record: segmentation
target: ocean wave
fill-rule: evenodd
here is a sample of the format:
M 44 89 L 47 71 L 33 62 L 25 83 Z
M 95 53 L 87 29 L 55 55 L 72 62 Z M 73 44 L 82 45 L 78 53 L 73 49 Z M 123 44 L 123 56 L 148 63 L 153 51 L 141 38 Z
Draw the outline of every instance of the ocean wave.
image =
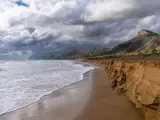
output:
M 79 81 L 83 79 L 83 74 L 88 71 L 89 71 L 94 68 L 90 66 L 85 66 L 82 64 L 75 64 L 71 61 L 56 61 L 52 60 L 54 61 L 8 61 L 4 64 L 0 64 L 0 68 L 4 69 L 6 71 L 1 71 L 0 76 L 0 86 L 1 84 L 0 91 L 0 114 L 18 109 L 34 102 L 38 100 L 43 96 L 63 87 L 71 84 L 75 82 Z

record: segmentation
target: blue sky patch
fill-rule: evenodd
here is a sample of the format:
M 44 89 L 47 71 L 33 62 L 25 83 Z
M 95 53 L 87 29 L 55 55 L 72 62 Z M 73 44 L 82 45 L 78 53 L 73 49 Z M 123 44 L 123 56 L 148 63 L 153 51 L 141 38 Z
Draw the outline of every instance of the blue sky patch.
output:
M 29 7 L 29 4 L 25 3 L 21 0 L 19 0 L 15 3 L 19 6 L 22 6 Z

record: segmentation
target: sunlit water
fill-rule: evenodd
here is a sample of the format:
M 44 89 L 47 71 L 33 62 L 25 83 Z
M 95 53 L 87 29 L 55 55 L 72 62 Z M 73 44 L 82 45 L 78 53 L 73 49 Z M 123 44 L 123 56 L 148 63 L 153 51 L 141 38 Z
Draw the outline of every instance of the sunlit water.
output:
M 83 79 L 83 73 L 84 73 L 94 68 L 89 66 L 84 66 L 81 64 L 75 64 L 71 61 L 56 61 L 52 60 L 54 61 L 0 61 L 0 110 L 0 114 L 18 109 L 34 102 L 38 100 L 43 96 L 52 92 L 58 89 L 70 84 Z

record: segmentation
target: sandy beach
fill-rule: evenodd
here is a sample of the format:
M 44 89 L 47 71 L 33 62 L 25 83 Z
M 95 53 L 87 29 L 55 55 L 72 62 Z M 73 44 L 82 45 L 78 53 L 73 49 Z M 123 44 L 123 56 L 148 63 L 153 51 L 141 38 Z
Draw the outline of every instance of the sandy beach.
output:
M 113 91 L 112 90 L 110 86 L 110 80 L 107 79 L 107 75 L 102 65 L 97 65 L 95 66 L 99 66 L 91 72 L 86 73 L 83 80 L 79 82 L 75 83 L 63 88 L 56 91 L 50 94 L 45 96 L 38 101 L 30 105 L 15 111 L 0 116 L 0 120 L 144 120 L 144 118 L 140 112 L 132 105 L 128 99 L 128 98 L 123 95 L 119 95 L 117 94 Z
M 111 89 L 111 84 L 104 69 L 105 69 L 103 65 L 95 64 L 93 65 L 98 66 L 100 67 L 92 71 L 92 90 L 91 97 L 86 107 L 81 114 L 74 120 L 144 120 L 144 118 L 141 114 L 135 107 L 135 106 L 131 104 L 131 103 L 126 96 L 118 94 Z

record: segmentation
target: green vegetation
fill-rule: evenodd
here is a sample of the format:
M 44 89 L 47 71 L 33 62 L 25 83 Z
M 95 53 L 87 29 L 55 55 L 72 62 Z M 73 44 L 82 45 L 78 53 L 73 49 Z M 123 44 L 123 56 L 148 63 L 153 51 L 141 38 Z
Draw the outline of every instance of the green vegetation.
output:
M 91 57 L 96 56 L 107 55 L 110 51 L 110 49 L 106 48 L 102 48 L 104 49 L 97 49 L 84 51 L 81 51 L 80 54 L 85 57 Z
M 51 55 L 53 54 L 43 55 L 39 58 L 37 59 L 74 59 L 83 58 L 87 58 L 101 56 L 101 57 L 107 55 L 110 51 L 111 50 L 107 48 L 104 48 L 100 49 L 86 50 L 80 50 L 76 49 L 65 51 L 65 52 L 61 54 L 59 54 Z
M 155 55 L 160 54 L 160 48 L 156 48 L 152 47 L 153 48 L 149 48 L 142 51 L 139 51 L 135 54 L 138 55 L 142 55 L 155 54 Z
M 99 49 L 87 50 L 82 50 L 78 51 L 80 50 L 76 50 L 66 51 L 66 52 L 62 54 L 60 58 L 63 59 L 63 58 L 66 59 L 83 58 L 93 57 L 107 55 L 110 51 L 110 49 L 106 48 L 101 48 L 103 49 Z

